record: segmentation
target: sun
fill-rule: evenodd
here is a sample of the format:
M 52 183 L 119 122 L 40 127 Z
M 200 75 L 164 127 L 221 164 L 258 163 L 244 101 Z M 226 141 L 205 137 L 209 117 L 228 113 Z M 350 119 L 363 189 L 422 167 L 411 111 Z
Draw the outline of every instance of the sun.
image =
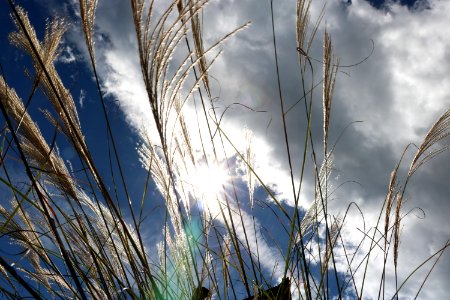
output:
M 192 186 L 194 190 L 197 197 L 200 197 L 208 202 L 210 201 L 214 201 L 224 193 L 224 189 L 229 181 L 229 175 L 225 167 L 214 163 L 210 163 L 209 165 L 205 164 L 200 165 L 192 172 L 189 175 L 188 181 Z

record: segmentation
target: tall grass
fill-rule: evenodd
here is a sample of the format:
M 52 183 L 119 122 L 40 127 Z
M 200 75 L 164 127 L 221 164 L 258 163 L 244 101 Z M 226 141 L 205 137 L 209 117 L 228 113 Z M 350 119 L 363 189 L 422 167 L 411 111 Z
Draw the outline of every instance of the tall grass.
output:
M 2 134 L 1 181 L 13 198 L 0 206 L 0 234 L 20 250 L 18 257 L 4 254 L 0 258 L 0 294 L 9 300 L 24 297 L 43 298 L 122 299 L 239 299 L 243 298 L 276 299 L 300 298 L 305 299 L 322 299 L 351 297 L 364 298 L 366 280 L 380 280 L 379 298 L 398 297 L 405 282 L 399 282 L 397 276 L 402 208 L 408 183 L 419 167 L 448 148 L 435 148 L 450 132 L 450 109 L 436 121 L 417 150 L 405 179 L 400 181 L 397 175 L 401 162 L 393 170 L 386 197 L 373 230 L 364 231 L 365 238 L 349 252 L 343 229 L 350 207 L 340 215 L 332 215 L 328 209 L 330 177 L 333 168 L 334 150 L 328 142 L 334 85 L 339 72 L 340 62 L 333 52 L 331 36 L 326 31 L 323 40 L 323 59 L 311 57 L 312 44 L 321 42 L 317 34 L 323 11 L 315 22 L 310 21 L 311 0 L 298 0 L 296 25 L 298 60 L 307 123 L 302 158 L 293 157 L 285 118 L 288 111 L 283 97 L 272 6 L 272 32 L 282 127 L 294 201 L 294 210 L 287 207 L 256 172 L 251 131 L 246 133 L 246 145 L 242 150 L 222 125 L 223 116 L 216 111 L 213 97 L 214 91 L 209 73 L 224 41 L 246 28 L 245 23 L 205 49 L 202 34 L 202 16 L 207 0 L 176 0 L 169 3 L 164 11 L 155 13 L 153 1 L 131 0 L 142 78 L 150 108 L 153 126 L 139 133 L 142 145 L 138 152 L 148 175 L 146 183 L 154 182 L 160 195 L 154 196 L 145 188 L 142 200 L 132 198 L 129 185 L 132 175 L 126 173 L 117 145 L 121 139 L 112 128 L 95 54 L 95 17 L 97 0 L 79 0 L 79 10 L 88 56 L 107 130 L 107 138 L 110 143 L 110 161 L 120 173 L 113 175 L 112 187 L 104 179 L 85 139 L 73 97 L 55 67 L 59 46 L 68 25 L 64 19 L 56 18 L 48 22 L 43 40 L 39 39 L 24 9 L 8 1 L 16 31 L 10 34 L 10 42 L 30 56 L 34 70 L 26 74 L 33 84 L 28 100 L 23 102 L 2 74 L 0 78 L 0 103 L 5 125 Z M 270 234 L 283 234 L 287 243 L 273 240 L 283 258 L 281 278 L 275 278 L 261 266 L 266 259 L 260 251 L 266 242 L 262 237 L 260 224 L 255 217 L 255 190 L 264 192 L 272 203 L 267 205 L 280 223 Z M 317 154 L 311 130 L 313 102 L 317 85 L 309 86 L 307 78 L 315 72 L 314 63 L 322 66 L 323 132 L 323 154 Z M 164 219 L 157 245 L 149 244 L 143 231 L 145 203 L 153 201 L 152 197 L 161 197 L 164 201 Z M 53 140 L 46 140 L 28 109 L 38 87 L 46 95 L 52 108 L 43 112 L 54 128 Z M 214 170 L 209 176 L 218 176 L 220 168 L 233 171 L 232 159 L 239 159 L 244 167 L 239 177 L 225 178 L 217 190 L 209 191 L 192 178 L 205 170 Z M 61 157 L 56 144 L 57 137 L 63 136 L 77 154 L 83 172 L 74 172 Z M 315 186 L 312 205 L 304 212 L 300 194 L 307 172 L 315 174 Z M 382 249 L 383 272 L 379 278 L 366 278 L 370 258 L 377 247 Z M 396 291 L 394 295 L 386 295 L 385 283 L 389 255 L 393 255 Z M 19 182 L 10 172 L 11 156 L 18 160 L 24 173 Z M 437 261 L 450 244 L 446 244 L 428 259 Z M 345 268 L 337 268 L 337 251 L 344 254 Z M 187 107 L 195 109 L 195 121 L 186 118 Z M 294 160 L 300 163 L 299 179 L 295 177 Z M 360 246 L 367 238 L 371 247 L 366 251 Z M 355 280 L 356 272 L 363 272 L 362 281 Z M 123 190 L 124 199 L 119 199 L 118 189 Z M 248 193 L 241 193 L 241 186 L 247 186 Z M 175 66 L 172 58 L 181 57 Z M 311 156 L 313 164 L 306 164 Z

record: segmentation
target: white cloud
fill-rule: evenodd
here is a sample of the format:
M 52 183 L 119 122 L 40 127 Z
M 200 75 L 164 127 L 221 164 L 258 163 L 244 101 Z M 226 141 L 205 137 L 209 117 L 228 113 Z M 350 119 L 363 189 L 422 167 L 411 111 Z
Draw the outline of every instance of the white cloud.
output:
M 85 97 L 86 99 L 86 91 L 82 89 L 80 91 L 79 98 L 79 102 L 80 108 L 83 108 Z
M 74 62 L 76 59 L 75 54 L 74 56 L 73 49 L 69 46 L 65 46 L 60 54 L 57 59 L 57 61 L 66 64 Z

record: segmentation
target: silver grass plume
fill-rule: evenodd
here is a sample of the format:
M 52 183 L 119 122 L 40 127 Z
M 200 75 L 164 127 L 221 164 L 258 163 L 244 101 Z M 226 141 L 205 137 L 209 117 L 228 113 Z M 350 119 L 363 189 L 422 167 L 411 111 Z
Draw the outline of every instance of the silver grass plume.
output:
M 117 267 L 121 261 L 126 264 L 128 262 L 127 257 L 115 253 L 124 254 L 124 249 L 118 234 L 123 231 L 122 225 L 116 223 L 109 210 L 100 203 L 94 204 L 90 198 L 81 190 L 77 186 L 68 171 L 64 163 L 55 150 L 52 151 L 44 139 L 39 129 L 25 109 L 22 102 L 17 95 L 15 91 L 7 86 L 4 80 L 0 75 L 0 101 L 8 108 L 8 112 L 18 126 L 18 133 L 20 142 L 26 156 L 35 166 L 44 171 L 43 174 L 47 177 L 49 182 L 67 195 L 85 207 L 86 216 L 93 225 L 93 230 L 86 241 L 79 238 L 80 228 L 76 227 L 74 221 L 63 226 L 67 238 L 70 242 L 75 253 L 78 253 L 79 263 L 90 268 L 92 273 L 94 269 L 90 250 L 99 253 L 99 247 L 105 248 L 112 262 L 111 267 L 119 274 Z M 68 284 L 64 278 L 58 278 L 59 274 L 41 267 L 38 257 L 43 258 L 46 262 L 50 261 L 36 232 L 48 232 L 48 225 L 34 213 L 32 219 L 20 209 L 18 215 L 23 220 L 22 225 L 12 222 L 8 223 L 17 227 L 14 231 L 28 233 L 24 235 L 11 236 L 26 249 L 31 249 L 28 259 L 36 270 L 31 273 L 26 271 L 30 276 L 48 286 L 50 280 L 68 289 Z M 3 218 L 7 220 L 7 215 L 3 209 Z M 137 237 L 132 234 L 132 238 L 137 242 Z M 38 224 L 41 229 L 34 228 Z M 96 240 L 91 238 L 96 235 Z M 41 274 L 49 274 L 47 277 Z
M 3 266 L 0 265 L 0 274 L 2 274 L 2 276 L 8 280 L 9 280 L 9 276 L 7 272 L 6 271 Z
M 143 164 L 151 173 L 153 179 L 159 191 L 165 199 L 167 208 L 170 216 L 170 220 L 174 228 L 176 233 L 179 234 L 182 230 L 182 224 L 181 219 L 175 198 L 176 200 L 171 184 L 171 179 L 167 171 L 164 161 L 158 153 L 154 147 L 149 148 L 146 144 L 143 144 L 139 150 L 140 159 Z
M 172 127 L 168 123 L 171 119 L 171 115 L 178 112 L 172 109 L 177 101 L 187 79 L 191 71 L 204 60 L 204 56 L 215 49 L 227 39 L 245 26 L 240 27 L 233 31 L 205 50 L 197 54 L 201 57 L 193 58 L 195 54 L 191 50 L 182 60 L 173 72 L 169 72 L 170 63 L 174 54 L 180 43 L 184 41 L 186 30 L 190 30 L 187 23 L 198 14 L 206 4 L 208 0 L 196 1 L 190 1 L 188 9 L 183 8 L 173 20 L 169 22 L 169 17 L 178 6 L 178 0 L 172 2 L 162 14 L 159 19 L 152 22 L 153 2 L 150 2 L 148 10 L 144 12 L 145 1 L 132 0 L 134 19 L 138 41 L 141 68 L 151 108 L 163 149 L 169 156 L 171 152 L 165 143 L 171 140 L 167 130 Z M 199 81 L 206 77 L 206 71 L 211 65 L 211 63 L 204 66 L 199 78 L 188 90 L 188 97 L 197 89 Z M 182 99 L 182 106 L 188 99 Z
M 42 284 L 48 288 L 50 287 L 49 278 L 45 276 L 37 276 L 34 274 L 45 274 L 46 270 L 41 265 L 41 258 L 48 262 L 50 261 L 43 245 L 41 239 L 37 233 L 48 231 L 48 226 L 44 226 L 44 220 L 40 219 L 39 214 L 34 214 L 32 220 L 30 215 L 23 211 L 21 206 L 14 201 L 11 201 L 12 212 L 17 210 L 17 215 L 19 220 L 15 219 L 13 214 L 0 205 L 0 228 L 2 229 L 1 234 L 7 235 L 12 239 L 12 243 L 17 245 L 25 250 L 25 252 L 21 258 L 29 261 L 32 267 L 23 271 L 31 278 Z M 38 229 L 36 224 L 41 224 Z
M 308 209 L 301 223 L 301 230 L 304 235 L 308 233 L 312 226 L 315 222 L 319 222 L 324 217 L 323 214 L 322 195 L 326 195 L 326 191 L 324 189 L 328 189 L 331 187 L 326 185 L 331 174 L 334 163 L 333 162 L 333 156 L 329 155 L 323 162 L 318 175 L 319 180 L 319 184 L 316 184 L 316 188 L 315 197 L 314 201 Z M 326 208 L 328 198 L 324 197 L 324 204 Z M 319 185 L 323 189 L 319 190 Z
M 296 27 L 297 43 L 297 47 L 302 51 L 299 51 L 300 61 L 304 59 L 301 52 L 307 53 L 308 52 L 306 48 L 307 44 L 306 37 L 309 25 L 310 17 L 310 12 L 311 0 L 297 0 L 296 9 Z
M 394 258 L 394 264 L 395 268 L 397 268 L 400 240 L 400 224 L 401 218 L 400 214 L 403 201 L 403 197 L 399 194 L 397 196 L 397 202 L 395 214 L 394 229 Z
M 82 24 L 82 26 L 85 37 L 90 55 L 94 56 L 94 27 L 95 13 L 97 6 L 98 0 L 79 0 L 80 8 L 80 13 Z
M 8 108 L 8 112 L 16 123 L 18 127 L 18 131 L 21 144 L 25 154 L 34 164 L 36 168 L 43 170 L 45 175 L 49 178 L 51 182 L 74 199 L 76 198 L 76 192 L 74 186 L 74 182 L 67 169 L 62 159 L 56 155 L 54 150 L 52 150 L 44 139 L 39 129 L 25 109 L 23 103 L 17 95 L 14 89 L 8 87 L 3 77 L 0 75 L 0 101 Z
M 245 128 L 244 134 L 245 136 L 246 146 L 244 154 L 245 159 L 246 171 L 246 181 L 249 194 L 249 198 L 251 207 L 253 208 L 254 202 L 254 193 L 255 187 L 257 182 L 256 177 L 253 173 L 255 160 L 255 155 L 252 148 L 252 144 L 253 134 L 250 130 L 246 129 Z
M 386 249 L 386 244 L 388 239 L 387 236 L 390 224 L 390 216 L 393 205 L 395 200 L 397 196 L 396 188 L 397 168 L 396 169 L 392 171 L 391 175 L 390 180 L 388 191 L 386 198 L 385 222 L 384 231 L 385 243 L 385 247 Z
M 296 9 L 296 30 L 297 44 L 298 58 L 301 70 L 305 72 L 306 63 L 310 63 L 309 53 L 317 32 L 324 15 L 324 8 L 322 10 L 317 18 L 315 23 L 311 29 L 310 26 L 310 11 L 312 0 L 297 0 Z M 309 33 L 309 37 L 307 37 L 308 31 Z
M 180 16 L 182 16 L 182 22 L 185 22 L 183 15 L 185 14 L 185 10 L 189 11 L 189 17 L 191 21 L 192 37 L 194 42 L 195 52 L 196 57 L 200 59 L 199 64 L 200 77 L 203 79 L 204 86 L 207 92 L 209 97 L 211 97 L 211 92 L 209 84 L 209 77 L 207 73 L 208 68 L 205 56 L 205 53 L 203 43 L 202 31 L 201 29 L 202 25 L 200 21 L 199 14 L 197 13 L 203 4 L 196 1 L 188 0 L 186 5 L 183 4 L 183 0 L 178 0 L 177 4 L 177 8 Z
M 92 170 L 91 161 L 88 157 L 90 153 L 86 153 L 87 146 L 86 146 L 82 132 L 75 103 L 70 93 L 65 87 L 54 65 L 58 50 L 58 46 L 67 26 L 66 22 L 60 18 L 56 18 L 47 24 L 44 40 L 41 44 L 37 37 L 35 31 L 30 22 L 27 15 L 22 8 L 17 8 L 20 19 L 24 25 L 26 32 L 24 32 L 17 19 L 14 19 L 17 29 L 17 31 L 10 34 L 9 37 L 11 43 L 21 48 L 32 57 L 34 67 L 36 71 L 36 77 L 41 84 L 43 90 L 56 112 L 57 118 L 53 117 L 49 112 L 45 112 L 47 118 L 65 134 L 78 152 Z M 44 76 L 44 70 L 39 60 L 42 60 L 45 70 L 48 76 Z M 37 53 L 33 50 L 33 46 L 36 49 Z
M 339 59 L 334 59 L 333 50 L 330 34 L 325 30 L 324 36 L 323 51 L 323 121 L 324 143 L 324 155 L 327 155 L 328 137 L 330 118 L 331 106 L 333 93 L 336 77 L 339 65 Z
M 413 175 L 418 168 L 423 164 L 437 155 L 449 149 L 449 145 L 446 145 L 438 149 L 432 150 L 430 152 L 426 153 L 431 147 L 446 138 L 450 135 L 450 109 L 448 109 L 433 125 L 428 132 L 424 139 L 422 143 L 419 147 L 416 153 L 410 166 L 408 176 Z

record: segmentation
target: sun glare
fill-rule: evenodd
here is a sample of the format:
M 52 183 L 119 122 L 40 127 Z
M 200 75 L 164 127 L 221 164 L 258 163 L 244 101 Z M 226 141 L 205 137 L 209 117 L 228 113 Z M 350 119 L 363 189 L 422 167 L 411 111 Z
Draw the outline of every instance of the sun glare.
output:
M 189 176 L 189 180 L 197 194 L 197 196 L 201 197 L 208 201 L 216 201 L 217 196 L 223 193 L 223 189 L 229 180 L 229 176 L 225 168 L 219 165 L 215 164 L 211 164 L 209 165 L 201 165 Z

